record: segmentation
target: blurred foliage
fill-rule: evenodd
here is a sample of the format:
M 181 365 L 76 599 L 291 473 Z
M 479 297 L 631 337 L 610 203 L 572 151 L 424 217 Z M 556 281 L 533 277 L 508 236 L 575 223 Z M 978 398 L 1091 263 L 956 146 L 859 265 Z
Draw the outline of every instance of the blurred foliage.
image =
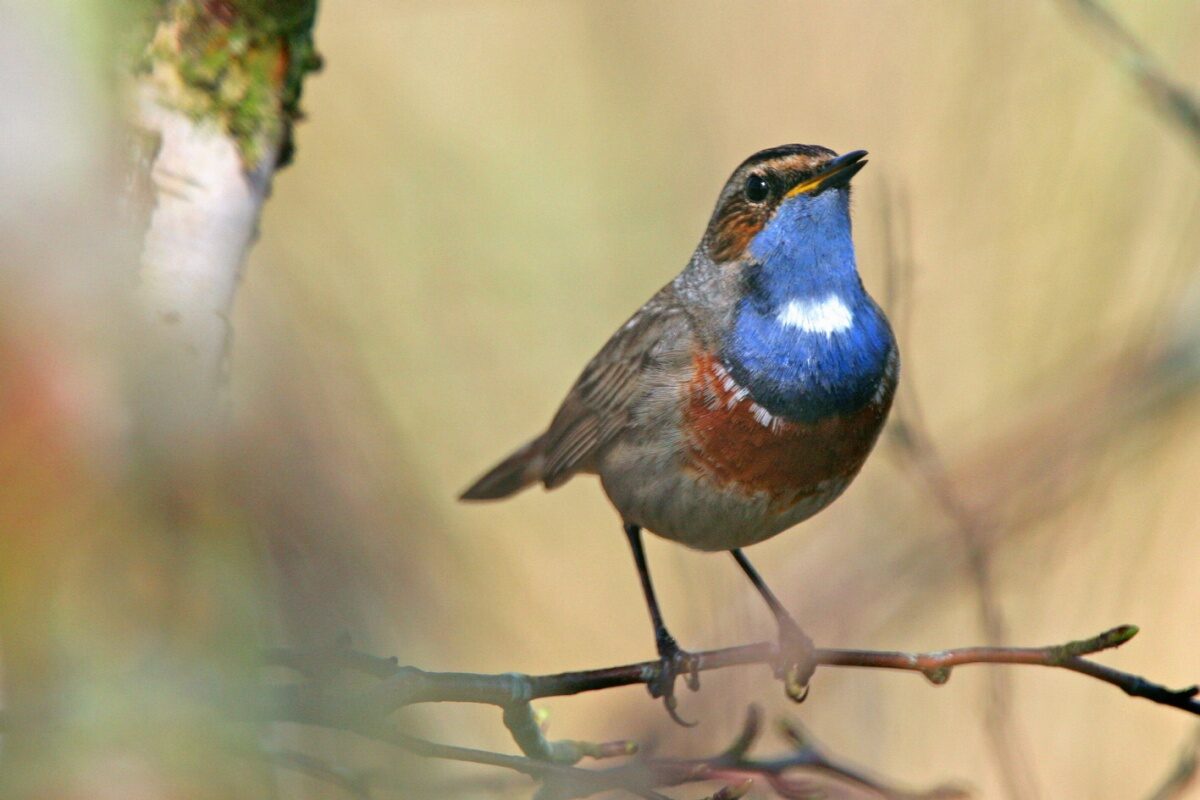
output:
M 0 694 L 7 716 L 46 722 L 3 742 L 2 797 L 334 797 L 336 790 L 237 755 L 262 742 L 301 746 L 356 767 L 387 762 L 405 778 L 405 796 L 529 796 L 528 785 L 475 768 L 425 764 L 342 737 L 284 729 L 262 733 L 218 719 L 196 687 L 236 685 L 252 677 L 260 644 L 324 645 L 347 631 L 359 647 L 434 669 L 547 672 L 639 660 L 651 655 L 651 635 L 617 519 L 591 479 L 497 505 L 458 507 L 452 498 L 478 472 L 544 425 L 578 370 L 622 320 L 687 261 L 728 171 L 754 149 L 792 141 L 871 150 L 871 165 L 856 181 L 856 234 L 865 283 L 901 324 L 905 391 L 919 396 L 929 430 L 967 502 L 991 514 L 996 594 L 1015 641 L 1040 645 L 1133 621 L 1144 634 L 1111 663 L 1181 685 L 1199 677 L 1196 482 L 1200 469 L 1200 403 L 1186 380 L 1169 403 L 1136 404 L 1147 381 L 1188 361 L 1127 370 L 1200 320 L 1200 169 L 1192 145 L 1156 115 L 1127 74 L 1057 5 L 1046 3 L 509 3 L 348 1 L 323 5 L 317 33 L 327 70 L 308 82 L 296 163 L 278 177 L 235 315 L 230 432 L 197 452 L 155 452 L 137 444 L 127 363 L 140 346 L 119 295 L 136 262 L 136 242 L 115 235 L 111 198 L 120 187 L 124 153 L 108 61 L 122 28 L 108 3 L 20 3 L 0 12 L 0 100 L 7 116 L 0 175 L 10 200 L 0 208 Z M 952 524 L 908 463 L 886 443 L 845 498 L 815 520 L 756 549 L 756 562 L 819 644 L 924 649 L 978 639 L 974 592 Z M 964 669 L 937 690 L 908 675 L 821 672 L 799 716 L 832 750 L 915 786 L 969 779 L 983 798 L 1002 792 L 984 729 L 983 676 Z M 1013 671 L 1013 711 L 1043 796 L 1145 797 L 1173 760 L 1189 720 L 1072 676 Z M 679 754 L 708 752 L 731 739 L 750 701 L 782 710 L 781 690 L 764 669 L 711 676 L 680 704 L 699 729 L 676 731 L 641 689 L 549 701 L 555 735 L 594 740 L 637 737 Z M 770 618 L 729 560 L 651 541 L 648 548 L 670 625 L 687 647 L 714 646 L 772 635 Z M 1200 72 L 1200 5 L 1175 1 L 1111 5 L 1168 73 L 1187 82 Z M 407 710 L 402 722 L 439 740 L 500 750 L 513 747 L 490 709 L 439 707 Z M 889 294 L 888 225 L 914 261 L 903 291 Z M 1035 494 L 1058 476 L 1070 487 L 1051 504 Z

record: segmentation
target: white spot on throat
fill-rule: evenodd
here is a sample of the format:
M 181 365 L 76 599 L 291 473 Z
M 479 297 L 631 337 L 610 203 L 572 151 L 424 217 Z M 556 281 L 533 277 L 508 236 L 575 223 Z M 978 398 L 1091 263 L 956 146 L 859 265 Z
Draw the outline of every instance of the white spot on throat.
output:
M 847 330 L 853 325 L 853 313 L 838 294 L 830 294 L 823 299 L 790 299 L 777 315 L 776 320 L 781 326 L 796 328 L 807 333 L 819 333 L 827 335 Z

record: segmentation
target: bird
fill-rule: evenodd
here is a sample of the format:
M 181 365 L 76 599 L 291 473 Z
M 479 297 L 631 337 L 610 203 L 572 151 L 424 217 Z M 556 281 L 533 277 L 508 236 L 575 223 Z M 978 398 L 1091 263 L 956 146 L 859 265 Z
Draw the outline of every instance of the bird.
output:
M 643 550 L 643 530 L 699 551 L 729 551 L 771 610 L 780 631 L 776 671 L 792 699 L 802 701 L 815 667 L 814 645 L 742 551 L 790 528 L 824 509 L 845 491 L 871 452 L 885 423 L 898 384 L 900 363 L 897 341 L 885 313 L 864 288 L 857 266 L 851 226 L 850 181 L 867 163 L 864 149 L 841 154 L 818 145 L 788 144 L 756 152 L 734 170 L 719 195 L 705 231 L 685 268 L 634 313 L 585 366 L 546 429 L 473 483 L 459 498 L 470 501 L 502 499 L 536 483 L 553 490 L 578 474 L 595 474 L 618 514 L 632 553 L 655 635 L 660 668 L 647 687 L 680 725 L 674 686 L 679 675 L 693 691 L 699 687 L 697 657 L 680 647 L 664 622 Z

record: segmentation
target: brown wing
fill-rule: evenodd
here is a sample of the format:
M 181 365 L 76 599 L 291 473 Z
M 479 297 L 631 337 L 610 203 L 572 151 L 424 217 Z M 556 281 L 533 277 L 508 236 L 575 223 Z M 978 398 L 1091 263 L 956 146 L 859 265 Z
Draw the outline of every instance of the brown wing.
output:
M 662 382 L 662 372 L 671 369 L 690 339 L 690 322 L 678 303 L 672 287 L 668 286 L 658 293 L 617 332 L 588 364 L 570 391 L 539 444 L 542 456 L 542 480 L 548 489 L 560 485 L 577 472 L 594 470 L 594 460 L 617 435 L 633 423 L 636 401 Z

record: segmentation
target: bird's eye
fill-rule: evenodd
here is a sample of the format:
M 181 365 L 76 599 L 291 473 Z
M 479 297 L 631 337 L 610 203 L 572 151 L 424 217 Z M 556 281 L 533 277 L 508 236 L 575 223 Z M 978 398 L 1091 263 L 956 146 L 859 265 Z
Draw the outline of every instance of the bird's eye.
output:
M 760 174 L 751 174 L 746 181 L 744 192 L 746 197 L 750 202 L 759 203 L 767 199 L 771 191 L 770 185 L 766 179 Z

